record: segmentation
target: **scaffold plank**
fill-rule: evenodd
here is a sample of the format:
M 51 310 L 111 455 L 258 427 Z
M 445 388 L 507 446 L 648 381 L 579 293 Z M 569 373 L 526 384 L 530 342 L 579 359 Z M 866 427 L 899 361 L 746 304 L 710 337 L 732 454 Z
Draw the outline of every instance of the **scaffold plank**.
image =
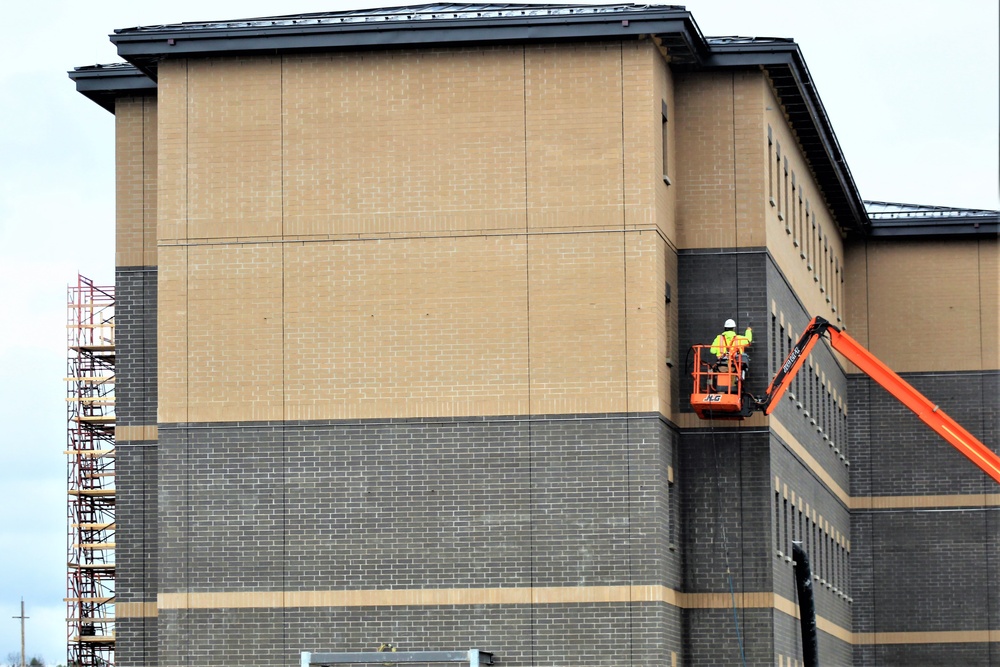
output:
M 109 543 L 83 543 L 73 544 L 73 548 L 78 549 L 101 550 L 113 550 L 116 548 L 115 543 L 111 542 Z

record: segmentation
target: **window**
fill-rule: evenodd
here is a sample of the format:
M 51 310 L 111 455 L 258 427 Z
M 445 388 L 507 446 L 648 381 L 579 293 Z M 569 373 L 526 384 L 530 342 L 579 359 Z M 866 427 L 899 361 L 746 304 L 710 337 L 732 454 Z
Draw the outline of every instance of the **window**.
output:
M 776 488 L 775 493 L 774 507 L 775 519 L 775 538 L 776 552 L 779 557 L 784 555 L 782 549 L 782 529 L 780 509 L 780 490 Z
M 778 340 L 777 335 L 777 317 L 772 312 L 771 321 L 771 351 L 771 373 L 772 377 L 776 373 L 782 361 L 778 359 L 778 355 L 777 344 Z
M 777 211 L 779 220 L 784 220 L 781 191 L 782 187 L 781 175 L 781 166 L 782 162 L 780 142 L 775 143 L 776 166 L 778 170 L 777 179 L 775 185 L 776 189 Z M 786 233 L 792 233 L 786 221 L 785 228 Z
M 661 117 L 662 115 L 661 130 L 662 160 L 662 177 L 665 184 L 670 185 L 671 181 L 669 177 L 669 149 L 668 134 L 668 108 L 666 102 L 661 100 Z
M 789 167 L 787 155 L 784 159 L 784 171 L 783 175 L 784 189 L 784 207 L 785 215 L 788 216 L 789 202 Z M 787 229 L 787 222 L 786 224 L 786 231 Z
M 819 290 L 821 294 L 826 294 L 826 275 L 830 271 L 823 271 L 823 267 L 826 266 L 827 248 L 826 238 L 823 234 L 823 228 L 820 226 L 819 235 L 819 244 L 823 247 L 819 252 L 819 260 L 817 268 L 817 272 L 819 275 Z M 830 304 L 830 297 L 828 296 L 825 301 Z
M 770 125 L 768 125 L 767 135 L 768 153 L 768 193 L 769 203 L 772 207 L 776 206 L 774 191 L 774 168 L 773 159 L 774 147 L 773 142 L 772 129 Z
M 835 271 L 832 277 L 833 282 L 832 291 L 833 300 L 831 303 L 832 312 L 837 312 L 837 303 L 839 303 L 839 296 L 836 291 L 840 280 L 840 273 L 839 258 L 835 257 L 834 260 Z M 840 319 L 838 316 L 838 322 Z
M 794 204 L 796 193 L 796 176 L 793 170 L 792 172 L 791 177 L 791 190 L 792 208 L 790 213 L 791 221 L 791 226 L 795 233 L 793 235 L 793 245 L 797 247 L 799 246 L 801 237 L 799 233 L 799 225 L 796 218 Z
M 816 254 L 819 250 L 819 228 L 816 224 L 816 217 L 814 214 L 812 220 L 811 234 L 809 236 L 809 260 L 806 259 L 809 270 L 813 272 L 813 282 L 819 282 L 819 279 L 816 275 L 816 265 L 820 263 L 816 259 Z
M 829 251 L 829 255 L 827 255 L 827 249 L 824 245 L 824 255 L 828 266 L 827 271 L 827 278 L 828 284 L 834 268 L 833 250 L 831 245 Z M 831 301 L 832 286 L 828 286 L 826 302 L 830 303 Z

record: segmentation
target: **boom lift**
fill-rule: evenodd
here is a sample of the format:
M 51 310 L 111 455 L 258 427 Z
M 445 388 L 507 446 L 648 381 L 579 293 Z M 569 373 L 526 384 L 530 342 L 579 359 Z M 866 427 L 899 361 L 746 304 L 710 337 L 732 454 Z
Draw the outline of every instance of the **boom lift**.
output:
M 814 317 L 770 383 L 763 398 L 756 398 L 745 390 L 745 361 L 743 355 L 733 352 L 714 364 L 702 360 L 702 355 L 710 355 L 707 345 L 694 346 L 695 360 L 693 375 L 694 383 L 691 405 L 701 419 L 743 419 L 758 411 L 769 414 L 773 411 L 810 352 L 822 336 L 827 336 L 832 347 L 879 384 L 919 417 L 926 424 L 1000 484 L 1000 457 L 992 451 L 846 333 L 821 317 Z

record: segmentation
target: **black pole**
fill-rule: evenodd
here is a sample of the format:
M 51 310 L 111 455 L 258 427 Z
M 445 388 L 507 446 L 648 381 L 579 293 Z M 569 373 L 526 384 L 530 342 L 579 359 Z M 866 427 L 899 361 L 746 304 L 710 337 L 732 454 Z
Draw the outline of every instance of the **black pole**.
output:
M 818 639 L 816 621 L 814 593 L 811 571 L 807 552 L 802 548 L 802 542 L 792 542 L 796 587 L 798 595 L 803 648 L 803 667 L 819 667 L 818 656 Z

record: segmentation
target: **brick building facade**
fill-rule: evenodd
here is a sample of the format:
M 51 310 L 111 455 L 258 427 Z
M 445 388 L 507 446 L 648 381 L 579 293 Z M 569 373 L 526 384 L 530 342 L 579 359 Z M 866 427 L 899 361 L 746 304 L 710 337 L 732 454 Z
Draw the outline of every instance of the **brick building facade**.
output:
M 719 665 L 797 665 L 801 658 L 790 541 L 803 540 L 814 563 L 822 664 L 1000 664 L 1000 494 L 991 481 L 826 346 L 818 347 L 775 413 L 738 422 L 700 422 L 688 406 L 690 345 L 711 341 L 727 317 L 754 328 L 750 389 L 760 394 L 809 319 L 818 314 L 845 328 L 996 451 L 998 377 L 997 217 L 876 219 L 865 211 L 799 49 L 791 40 L 706 38 L 683 7 L 622 6 L 438 6 L 124 29 L 111 36 L 127 64 L 72 71 L 78 90 L 115 113 L 117 150 L 118 509 L 117 660 L 120 665 L 298 664 L 300 651 L 366 651 L 388 642 L 406 650 L 486 649 L 505 665 Z

